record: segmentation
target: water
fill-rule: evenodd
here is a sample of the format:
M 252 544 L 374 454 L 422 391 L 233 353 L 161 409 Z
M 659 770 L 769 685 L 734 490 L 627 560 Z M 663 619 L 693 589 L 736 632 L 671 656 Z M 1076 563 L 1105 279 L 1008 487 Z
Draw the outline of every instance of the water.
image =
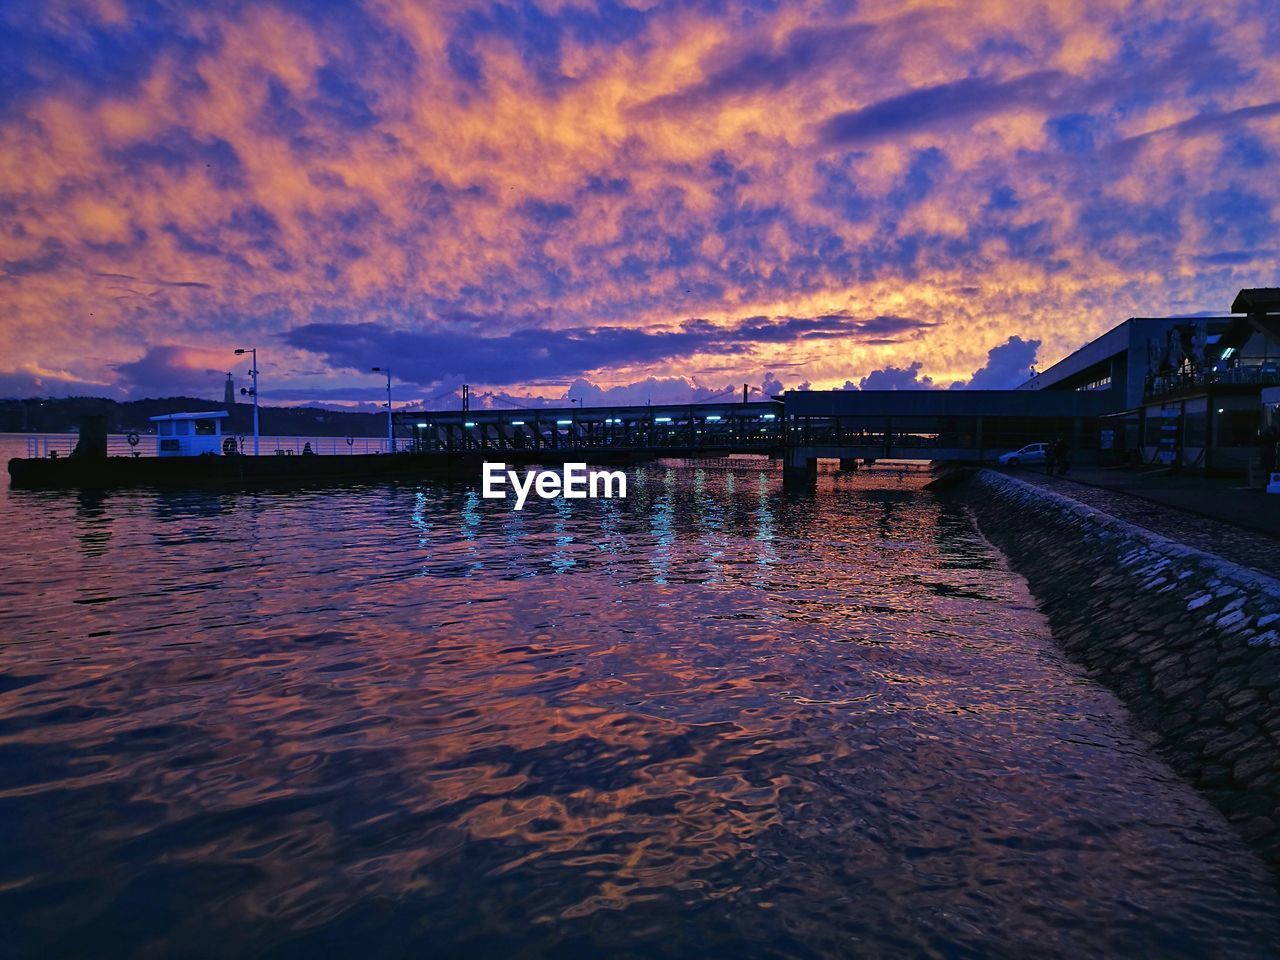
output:
M 920 477 L 823 475 L 816 496 L 784 495 L 774 475 L 651 468 L 634 477 L 627 501 L 537 501 L 520 514 L 464 485 L 413 484 L 270 493 L 182 494 L 135 491 L 100 496 L 9 491 L 0 514 L 10 558 L 0 596 L 0 921 L 11 955 L 177 956 L 754 957 L 884 956 L 1272 956 L 1280 908 L 1267 875 L 1213 809 L 1152 754 L 1113 697 L 1061 657 L 1024 586 L 959 511 L 920 489 Z

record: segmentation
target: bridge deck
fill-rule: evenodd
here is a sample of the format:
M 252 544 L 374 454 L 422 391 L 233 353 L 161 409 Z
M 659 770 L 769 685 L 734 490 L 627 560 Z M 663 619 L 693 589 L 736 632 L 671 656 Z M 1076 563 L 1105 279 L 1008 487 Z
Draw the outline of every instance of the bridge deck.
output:
M 954 391 L 794 391 L 769 402 L 549 408 L 521 410 L 401 411 L 395 416 L 416 451 L 545 451 L 556 454 L 601 452 L 676 457 L 763 452 L 784 456 L 789 469 L 807 470 L 816 458 L 934 460 L 984 460 L 1030 443 L 1065 438 L 1075 451 L 1097 446 L 1099 417 L 1111 410 L 1117 400 L 1107 392 Z

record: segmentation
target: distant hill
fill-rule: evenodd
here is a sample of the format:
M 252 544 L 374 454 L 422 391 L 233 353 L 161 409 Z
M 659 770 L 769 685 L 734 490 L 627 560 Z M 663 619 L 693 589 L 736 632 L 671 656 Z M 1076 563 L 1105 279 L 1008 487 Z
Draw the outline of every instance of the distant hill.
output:
M 106 415 L 111 433 L 150 432 L 154 426 L 148 419 L 153 416 L 178 412 L 200 412 L 228 409 L 224 403 L 189 397 L 177 397 L 120 402 L 111 399 L 91 397 L 0 399 L 0 432 L 64 433 L 79 427 L 80 416 L 89 414 Z M 386 437 L 385 413 L 338 412 L 311 407 L 272 407 L 263 405 L 259 407 L 260 433 L 269 436 L 321 436 Z M 246 435 L 252 434 L 252 404 L 238 403 L 230 409 L 230 423 L 223 432 Z

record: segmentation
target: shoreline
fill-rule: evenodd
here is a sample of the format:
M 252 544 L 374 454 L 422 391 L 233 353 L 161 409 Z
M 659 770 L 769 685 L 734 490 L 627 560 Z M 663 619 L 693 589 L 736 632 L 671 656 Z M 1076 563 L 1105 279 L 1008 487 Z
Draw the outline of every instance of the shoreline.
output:
M 1280 579 L 1111 515 L 1040 484 L 980 469 L 955 483 L 948 494 L 968 506 L 981 533 L 1006 554 L 1012 569 L 1026 579 L 1061 648 L 1093 676 L 1114 691 L 1175 770 L 1207 797 L 1280 879 Z

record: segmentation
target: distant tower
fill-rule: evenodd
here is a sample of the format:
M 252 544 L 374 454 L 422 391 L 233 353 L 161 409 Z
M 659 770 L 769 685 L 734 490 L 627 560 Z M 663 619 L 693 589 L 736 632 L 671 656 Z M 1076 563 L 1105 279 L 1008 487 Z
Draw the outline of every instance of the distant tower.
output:
M 224 386 L 224 404 L 230 407 L 236 404 L 234 381 L 232 375 L 229 371 Z

